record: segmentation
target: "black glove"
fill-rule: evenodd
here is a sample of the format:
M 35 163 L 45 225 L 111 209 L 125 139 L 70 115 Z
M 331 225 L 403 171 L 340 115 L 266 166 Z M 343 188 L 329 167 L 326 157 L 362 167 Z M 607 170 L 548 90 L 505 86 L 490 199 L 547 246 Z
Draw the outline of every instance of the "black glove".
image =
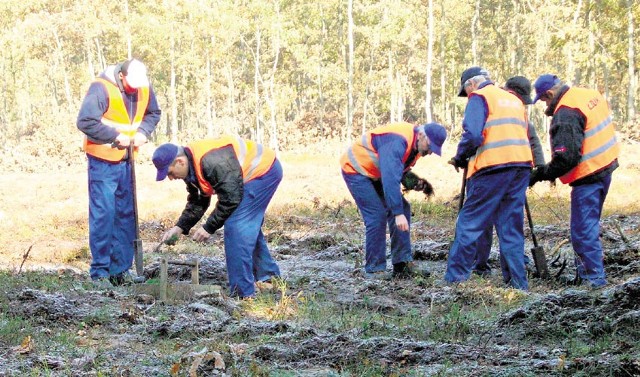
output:
M 403 174 L 401 181 L 401 184 L 404 186 L 405 190 L 413 190 L 418 183 L 419 177 L 414 173 L 410 170 Z
M 463 169 L 467 168 L 468 164 L 468 160 L 458 159 L 455 157 L 453 157 L 447 162 L 452 165 L 456 168 L 456 172 L 458 172 L 460 167 L 461 168 Z
M 420 178 L 419 177 L 418 182 L 414 188 L 415 191 L 420 191 L 424 193 L 427 197 L 431 197 L 434 193 L 433 186 L 425 179 Z
M 544 166 L 540 166 L 542 167 L 537 167 L 532 170 L 530 174 L 529 185 L 529 187 L 532 187 L 536 183 L 547 179 L 544 173 Z

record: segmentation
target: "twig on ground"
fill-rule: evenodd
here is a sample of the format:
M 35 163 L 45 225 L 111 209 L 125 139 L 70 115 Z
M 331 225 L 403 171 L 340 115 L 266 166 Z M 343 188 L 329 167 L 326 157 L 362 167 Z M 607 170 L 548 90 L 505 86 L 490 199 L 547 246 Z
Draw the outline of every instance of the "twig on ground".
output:
M 20 274 L 22 270 L 23 266 L 27 259 L 31 250 L 34 245 L 35 244 L 31 244 L 28 249 L 23 256 L 23 258 L 19 268 L 17 274 Z

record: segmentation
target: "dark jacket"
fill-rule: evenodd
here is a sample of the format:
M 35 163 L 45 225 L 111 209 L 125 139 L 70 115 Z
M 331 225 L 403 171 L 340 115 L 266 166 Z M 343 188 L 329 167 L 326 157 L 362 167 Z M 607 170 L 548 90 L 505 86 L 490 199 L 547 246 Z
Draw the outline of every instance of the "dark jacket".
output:
M 242 170 L 232 146 L 227 146 L 222 148 L 210 150 L 201 160 L 201 168 L 204 176 L 214 189 L 217 196 L 217 203 L 203 227 L 210 235 L 223 226 L 225 221 L 229 218 L 242 201 L 244 190 L 243 175 Z M 210 205 L 211 197 L 203 195 L 194 172 L 195 166 L 192 155 L 186 147 L 185 152 L 189 161 L 189 176 L 184 179 L 188 193 L 187 203 L 176 225 L 182 229 L 184 234 L 188 234 L 190 230 L 203 216 Z
M 565 95 L 570 86 L 565 86 L 559 90 L 558 95 L 550 104 L 546 110 L 545 114 L 552 117 L 550 128 L 550 134 L 552 157 L 550 162 L 543 167 L 540 167 L 542 180 L 553 180 L 565 174 L 578 165 L 582 156 L 581 152 L 584 139 L 584 132 L 586 120 L 580 111 L 565 107 L 560 108 L 556 113 L 555 110 L 562 96 Z M 606 167 L 597 172 L 583 178 L 570 183 L 570 186 L 577 186 L 597 182 L 614 171 L 619 165 L 617 159 Z

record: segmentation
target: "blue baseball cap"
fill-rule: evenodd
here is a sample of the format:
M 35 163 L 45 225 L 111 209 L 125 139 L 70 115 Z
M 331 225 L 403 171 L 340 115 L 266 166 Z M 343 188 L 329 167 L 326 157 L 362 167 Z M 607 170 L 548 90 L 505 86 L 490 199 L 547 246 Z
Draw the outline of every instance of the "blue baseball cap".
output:
M 534 84 L 534 89 L 535 87 L 536 94 L 534 98 L 533 103 L 537 102 L 543 94 L 561 82 L 559 78 L 555 75 L 549 74 L 543 74 L 537 78 Z
M 431 151 L 439 156 L 441 156 L 442 151 L 441 148 L 447 136 L 446 130 L 441 124 L 437 123 L 427 123 L 422 126 L 426 135 L 430 141 L 430 147 Z
M 174 144 L 170 143 L 166 143 L 159 146 L 154 152 L 152 159 L 153 164 L 157 168 L 157 172 L 156 181 L 162 181 L 167 177 L 169 168 L 175 159 L 178 153 L 178 146 Z

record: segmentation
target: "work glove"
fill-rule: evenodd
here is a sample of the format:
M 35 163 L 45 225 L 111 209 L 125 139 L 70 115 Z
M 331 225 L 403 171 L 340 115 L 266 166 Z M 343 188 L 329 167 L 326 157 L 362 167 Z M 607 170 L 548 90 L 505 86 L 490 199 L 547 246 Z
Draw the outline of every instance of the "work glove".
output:
M 431 197 L 434 193 L 433 186 L 425 179 L 419 178 L 418 182 L 414 188 L 415 191 L 419 191 L 424 193 L 427 197 Z
M 403 176 L 401 182 L 405 189 L 405 192 L 411 190 L 418 191 L 422 192 L 429 197 L 433 195 L 434 193 L 432 185 L 425 179 L 421 178 L 411 171 L 407 171 Z
M 547 179 L 544 173 L 544 166 L 533 168 L 530 174 L 529 183 L 529 187 L 531 187 L 536 184 L 536 183 Z
M 467 168 L 468 164 L 468 160 L 459 159 L 455 157 L 452 157 L 448 162 L 448 164 L 453 165 L 455 168 L 456 172 L 458 172 L 460 167 L 461 168 L 463 169 Z

